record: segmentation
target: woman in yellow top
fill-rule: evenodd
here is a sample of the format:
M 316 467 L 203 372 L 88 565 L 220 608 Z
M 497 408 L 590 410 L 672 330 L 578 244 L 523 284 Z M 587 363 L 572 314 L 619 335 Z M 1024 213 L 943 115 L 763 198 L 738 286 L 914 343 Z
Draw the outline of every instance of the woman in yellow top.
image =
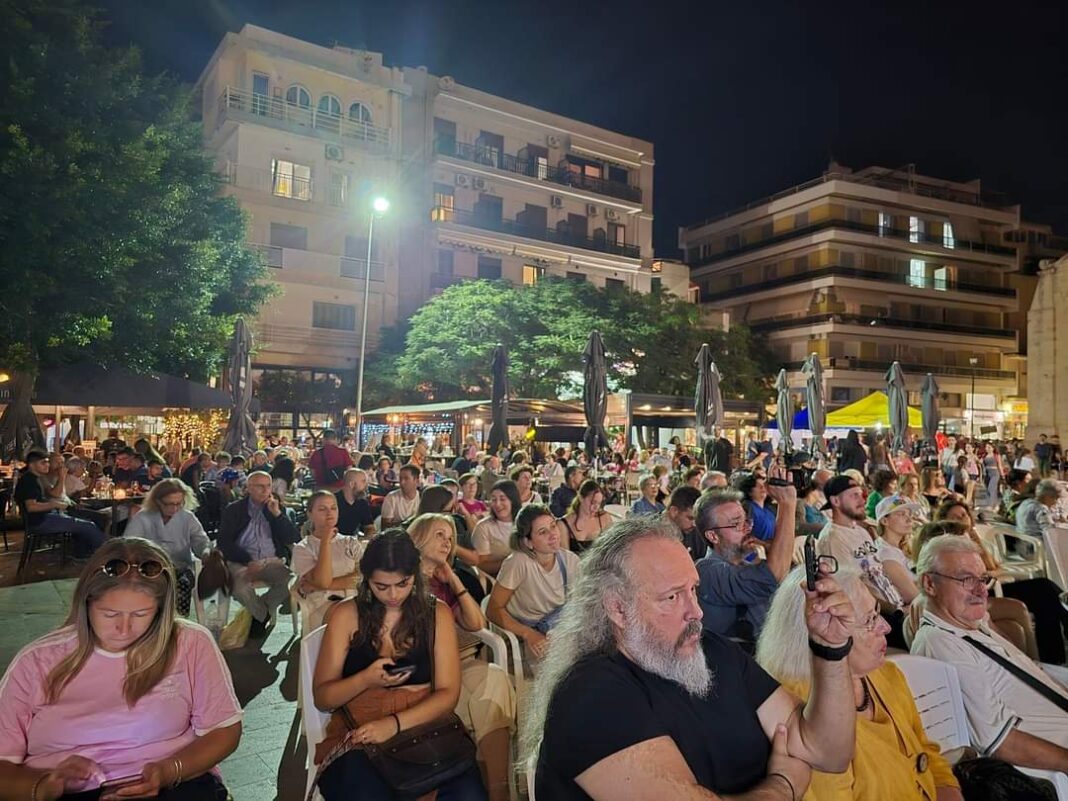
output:
M 842 568 L 834 578 L 853 601 L 857 623 L 852 634 L 853 646 L 847 658 L 853 679 L 856 708 L 856 746 L 853 760 L 845 773 L 831 774 L 814 771 L 805 799 L 809 801 L 843 801 L 850 798 L 871 801 L 962 801 L 959 785 L 937 744 L 927 738 L 908 684 L 899 669 L 885 659 L 888 624 L 880 614 L 876 600 L 861 582 L 858 573 Z M 776 679 L 802 699 L 807 699 L 811 680 L 807 632 L 804 622 L 803 568 L 797 568 L 785 578 L 775 595 L 757 645 L 757 661 Z

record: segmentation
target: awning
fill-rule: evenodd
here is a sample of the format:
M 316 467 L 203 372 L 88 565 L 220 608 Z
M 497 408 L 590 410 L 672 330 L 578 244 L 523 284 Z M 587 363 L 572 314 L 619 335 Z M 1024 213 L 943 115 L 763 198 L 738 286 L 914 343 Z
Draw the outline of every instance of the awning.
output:
M 872 428 L 879 424 L 889 427 L 889 401 L 885 392 L 877 391 L 862 399 L 828 414 L 826 422 L 828 428 Z M 922 416 L 920 410 L 908 406 L 909 428 L 922 429 Z

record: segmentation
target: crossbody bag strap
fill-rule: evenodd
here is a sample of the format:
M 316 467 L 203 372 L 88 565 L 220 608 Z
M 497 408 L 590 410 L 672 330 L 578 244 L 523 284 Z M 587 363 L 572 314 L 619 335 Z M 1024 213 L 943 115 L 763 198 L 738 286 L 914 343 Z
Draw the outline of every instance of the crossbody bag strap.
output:
M 1068 712 L 1068 698 L 1059 693 L 981 642 L 969 636 L 964 636 L 963 639 L 977 649 L 990 657 L 1002 667 L 1063 711 Z
M 435 692 L 435 682 L 434 655 L 436 635 L 436 608 L 437 600 L 435 596 L 431 595 L 430 620 L 430 626 L 428 638 L 429 659 L 431 682 L 431 693 Z
M 562 556 L 562 552 L 558 550 L 556 553 L 556 560 L 562 574 L 563 586 L 566 597 L 568 582 L 568 576 L 565 562 Z

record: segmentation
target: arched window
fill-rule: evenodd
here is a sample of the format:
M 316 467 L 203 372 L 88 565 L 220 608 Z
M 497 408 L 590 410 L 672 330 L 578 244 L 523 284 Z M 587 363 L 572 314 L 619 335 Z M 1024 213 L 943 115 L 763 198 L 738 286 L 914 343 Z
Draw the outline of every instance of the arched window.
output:
M 334 131 L 339 131 L 341 115 L 341 104 L 337 97 L 328 94 L 322 96 L 318 102 L 316 120 L 316 127 Z
M 310 109 L 311 105 L 310 93 L 302 86 L 296 84 L 289 87 L 286 92 L 285 98 L 287 104 L 301 108 Z
M 372 114 L 369 107 L 360 102 L 355 102 L 350 105 L 348 112 L 348 116 L 349 120 L 354 122 L 368 124 L 372 124 Z

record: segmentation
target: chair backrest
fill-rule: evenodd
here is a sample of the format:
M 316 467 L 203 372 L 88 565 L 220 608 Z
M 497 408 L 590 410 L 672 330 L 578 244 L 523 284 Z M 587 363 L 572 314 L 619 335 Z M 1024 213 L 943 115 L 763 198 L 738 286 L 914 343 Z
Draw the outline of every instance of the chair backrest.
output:
M 324 624 L 302 638 L 300 648 L 300 676 L 301 710 L 309 755 L 314 754 L 315 746 L 325 738 L 325 731 L 330 715 L 316 708 L 313 698 L 313 679 L 316 662 L 326 628 Z
M 613 517 L 618 520 L 621 520 L 627 517 L 628 511 L 628 507 L 622 504 L 612 504 L 604 506 L 604 511 L 608 512 Z
M 957 670 L 951 665 L 937 660 L 915 655 L 892 656 L 892 661 L 901 669 L 910 687 L 927 736 L 938 743 L 943 753 L 970 745 L 970 737 Z

